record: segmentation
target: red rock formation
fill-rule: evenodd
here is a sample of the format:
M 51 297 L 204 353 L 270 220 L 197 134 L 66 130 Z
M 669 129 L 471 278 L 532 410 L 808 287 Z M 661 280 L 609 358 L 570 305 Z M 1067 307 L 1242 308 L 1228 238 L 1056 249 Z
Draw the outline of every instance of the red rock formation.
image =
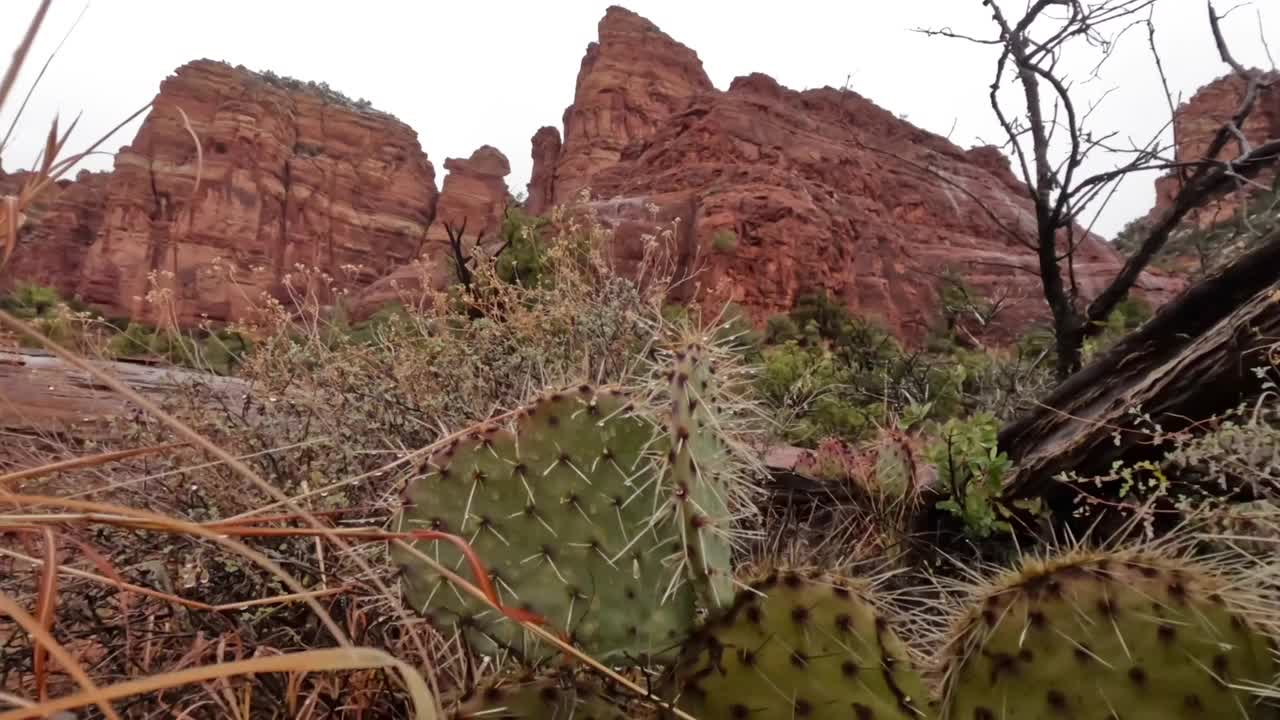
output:
M 9 291 L 19 282 L 29 282 L 54 288 L 61 296 L 69 298 L 76 293 L 82 262 L 94 240 L 102 219 L 105 191 L 110 174 L 80 171 L 74 180 L 61 180 L 50 186 L 27 211 L 28 221 L 19 232 L 17 245 L 0 275 L 0 291 Z M 16 172 L 7 176 L 0 172 L 0 195 L 17 194 L 31 175 L 27 172 Z
M 433 257 L 447 253 L 448 241 L 446 226 L 462 227 L 464 222 L 467 238 L 481 236 L 492 239 L 500 229 L 509 193 L 504 179 L 510 172 L 509 160 L 496 148 L 486 145 L 473 152 L 469 159 L 447 158 L 444 165 L 448 171 L 436 207 L 435 221 L 427 233 L 428 246 L 424 253 Z
M 84 262 L 78 289 L 83 299 L 108 311 L 157 323 L 164 311 L 144 301 L 151 276 L 173 293 L 172 316 L 185 326 L 206 319 L 220 321 L 243 317 L 261 305 L 263 292 L 284 297 L 283 283 L 299 264 L 331 273 L 339 286 L 361 286 L 417 256 L 435 205 L 434 172 L 411 129 L 389 115 L 365 109 L 332 93 L 293 81 L 269 78 L 220 63 L 203 60 L 189 63 L 163 82 L 152 109 L 132 143 L 119 152 L 107 187 L 103 223 Z M 185 113 L 204 150 L 202 169 L 181 112 Z
M 1239 108 L 1246 85 L 1238 75 L 1232 73 L 1203 86 L 1185 103 L 1178 108 L 1174 116 L 1175 158 L 1178 162 L 1194 162 L 1201 159 L 1218 130 Z M 1265 75 L 1272 83 L 1259 91 L 1253 111 L 1245 122 L 1241 132 L 1251 144 L 1257 145 L 1269 139 L 1280 138 L 1280 73 L 1271 72 Z M 1187 220 L 1203 227 L 1227 220 L 1256 189 L 1255 185 L 1227 195 L 1210 205 L 1189 215 Z M 1156 180 L 1156 203 L 1148 218 L 1153 219 L 1170 208 L 1179 188 L 1177 175 L 1170 174 Z M 1268 186 L 1275 180 L 1276 172 L 1272 169 L 1261 173 L 1254 179 L 1257 184 Z M 1233 141 L 1219 156 L 1226 160 L 1240 154 L 1239 146 Z
M 503 179 L 511 172 L 507 158 L 495 148 L 486 145 L 476 150 L 469 159 L 449 158 L 444 163 L 448 171 L 437 203 L 435 221 L 427 233 L 427 243 L 419 259 L 402 266 L 356 294 L 352 301 L 350 310 L 353 319 L 362 320 L 388 304 L 398 302 L 410 307 L 422 307 L 430 303 L 432 293 L 445 289 L 454 276 L 446 226 L 465 227 L 464 241 L 469 249 L 479 236 L 485 252 L 493 252 L 501 242 L 499 233 L 510 193 Z
M 572 199 L 597 171 L 613 165 L 627 145 L 650 137 L 666 118 L 692 94 L 714 90 L 696 53 L 663 33 L 651 22 L 625 9 L 615 6 L 609 8 L 598 26 L 599 42 L 590 44 L 583 59 L 577 81 L 574 103 L 563 113 L 564 141 L 555 173 L 553 203 L 560 204 Z
M 535 134 L 529 207 L 538 213 L 591 187 L 596 210 L 619 231 L 613 250 L 621 260 L 635 262 L 657 222 L 676 222 L 676 256 L 683 272 L 703 268 L 682 290 L 711 304 L 731 298 L 759 319 L 788 309 L 802 292 L 824 291 L 916 343 L 937 320 L 936 286 L 948 269 L 988 296 L 1010 296 L 1005 326 L 1020 331 L 1044 310 L 1034 256 L 1024 245 L 1033 229 L 1032 208 L 1006 160 L 995 148 L 963 149 L 909 124 L 854 93 L 831 89 L 791 92 L 762 74 L 737 79 L 725 93 L 714 90 L 695 53 L 631 12 L 610 7 L 581 65 L 574 103 L 564 113 L 564 141 L 549 127 Z M 108 312 L 156 321 L 156 309 L 142 300 L 153 274 L 176 297 L 175 317 L 182 323 L 240 318 L 260 306 L 263 292 L 280 297 L 285 279 L 297 264 L 320 267 L 348 287 L 366 286 L 355 304 L 369 311 L 411 289 L 420 298 L 449 279 L 443 220 L 468 218 L 467 236 L 495 229 L 506 201 L 507 160 L 492 147 L 446 164 L 450 172 L 437 208 L 433 169 L 407 126 L 327 91 L 198 60 L 167 79 L 137 138 L 119 154 L 102 196 L 102 216 L 74 288 Z M 1120 265 L 1110 246 L 1091 236 L 1081 243 L 1073 273 L 1084 298 L 1096 292 Z M 1167 277 L 1147 275 L 1141 283 L 1158 302 L 1180 285 Z M 203 175 L 196 189 L 196 152 L 178 108 L 188 116 L 203 149 Z M 63 226 L 93 228 L 96 215 L 85 210 L 82 222 L 65 215 Z M 733 248 L 712 248 L 711 238 L 728 231 L 738 239 Z M 55 274 L 50 267 L 31 266 L 35 275 Z M 85 207 L 96 207 L 92 193 L 80 199 Z
M 551 208 L 554 192 L 555 167 L 560 155 L 562 144 L 559 131 L 555 127 L 545 126 L 537 131 L 531 140 L 532 148 L 532 168 L 530 180 L 527 185 L 527 195 L 525 207 L 531 214 L 539 215 Z
M 726 93 L 709 88 L 693 54 L 634 16 L 611 11 L 601 23 L 601 40 L 587 49 L 574 106 L 566 113 L 566 138 L 555 180 L 555 201 L 564 203 L 575 189 L 589 184 L 599 217 L 616 227 L 614 254 L 626 263 L 642 254 L 642 238 L 655 232 L 651 208 L 656 206 L 659 223 L 679 218 L 673 242 L 680 270 L 696 278 L 681 289 L 713 305 L 730 300 L 743 306 L 758 320 L 790 309 L 799 295 L 822 290 L 865 317 L 876 319 L 909 343 L 919 343 L 938 322 L 937 289 L 942 275 L 950 270 L 983 295 L 1008 298 L 998 341 L 1024 331 L 1029 321 L 1046 316 L 1035 256 L 1025 245 L 1034 235 L 1033 208 L 1005 158 L 994 148 L 961 149 L 939 136 L 920 130 L 857 94 L 828 88 L 795 93 L 760 73 L 736 79 Z M 1074 273 L 1083 297 L 1095 295 L 1121 265 L 1109 244 L 1092 235 L 1079 244 Z M 1148 274 L 1140 284 L 1151 300 L 1160 301 L 1182 286 L 1179 280 Z M 634 35 L 613 30 L 617 25 L 646 28 L 648 54 L 638 54 Z M 639 102 L 654 77 L 665 79 L 660 104 Z M 727 231 L 737 237 L 736 248 L 712 249 L 711 238 Z M 595 119 L 593 136 L 582 131 L 583 118 Z M 599 133 L 600 128 L 641 129 L 636 132 Z

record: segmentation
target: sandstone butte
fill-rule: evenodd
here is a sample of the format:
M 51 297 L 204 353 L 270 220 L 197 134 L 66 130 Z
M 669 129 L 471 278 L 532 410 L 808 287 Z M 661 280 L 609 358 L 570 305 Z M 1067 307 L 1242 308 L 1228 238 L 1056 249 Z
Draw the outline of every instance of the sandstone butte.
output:
M 1032 208 L 1003 154 L 991 146 L 966 150 L 903 120 L 852 91 L 826 88 L 796 92 L 759 73 L 737 78 L 725 91 L 714 88 L 695 53 L 631 11 L 610 7 L 582 61 L 573 102 L 563 114 L 563 131 L 545 126 L 532 137 L 533 166 L 525 209 L 537 215 L 588 193 L 588 207 L 617 232 L 610 250 L 625 272 L 641 254 L 646 236 L 674 224 L 673 251 L 685 281 L 678 296 L 714 307 L 734 301 L 758 322 L 793 305 L 802 293 L 823 292 L 884 325 L 909 344 L 919 344 L 938 320 L 938 281 L 951 271 L 980 293 L 1006 299 L 1003 328 L 989 337 L 999 342 L 1045 315 L 1034 255 L 1026 246 L 1034 225 Z M 493 234 L 508 202 L 506 157 L 484 146 L 467 159 L 449 159 L 442 190 L 436 193 L 433 170 L 411 129 L 388 115 L 353 106 L 295 82 L 284 83 L 204 59 L 188 64 L 166 80 L 136 139 L 119 153 L 112 173 L 82 175 L 47 197 L 25 232 L 9 277 L 55 285 L 110 313 L 155 322 L 154 310 L 141 300 L 153 271 L 171 273 L 179 322 L 224 321 L 251 314 L 263 292 L 284 298 L 283 283 L 296 264 L 319 266 L 356 294 L 349 303 L 358 318 L 396 299 L 416 303 L 450 278 L 446 226 L 467 222 L 467 239 Z M 1084 298 L 1096 293 L 1122 263 L 1107 241 L 1088 235 L 1079 245 L 1074 273 Z M 1140 279 L 1139 294 L 1158 304 L 1185 285 L 1179 277 L 1152 271 Z M 195 150 L 177 108 L 185 111 L 202 143 L 205 173 L 194 196 Z M 712 243 L 731 233 L 736 243 Z
M 1179 163 L 1190 163 L 1200 160 L 1219 129 L 1239 108 L 1245 89 L 1245 81 L 1233 73 L 1217 79 L 1201 88 L 1175 112 L 1173 126 L 1176 143 L 1174 160 Z M 1253 111 L 1245 122 L 1241 132 L 1252 143 L 1257 144 L 1269 138 L 1280 137 L 1280 72 L 1273 71 L 1263 76 L 1270 84 L 1259 88 Z M 1253 178 L 1253 184 L 1227 195 L 1189 215 L 1187 221 L 1205 227 L 1229 220 L 1256 188 L 1269 186 L 1276 181 L 1276 167 L 1270 167 Z M 1170 207 L 1180 187 L 1178 174 L 1172 172 L 1156 181 L 1156 203 L 1147 219 L 1151 220 Z M 1234 140 L 1223 152 L 1222 157 L 1229 158 L 1240 152 Z

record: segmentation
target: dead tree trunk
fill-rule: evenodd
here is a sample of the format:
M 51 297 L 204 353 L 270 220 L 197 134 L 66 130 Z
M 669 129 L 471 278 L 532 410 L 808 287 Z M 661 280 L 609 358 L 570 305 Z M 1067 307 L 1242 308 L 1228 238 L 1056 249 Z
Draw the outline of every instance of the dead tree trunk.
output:
M 1117 459 L 1133 459 L 1152 451 L 1142 443 L 1151 437 L 1132 411 L 1138 408 L 1167 431 L 1175 431 L 1229 409 L 1259 392 L 1262 380 L 1253 370 L 1268 363 L 1268 351 L 1280 341 L 1280 231 L 1272 231 L 1258 248 L 1230 263 L 1161 309 L 1152 319 L 1092 364 L 1071 376 L 1042 401 L 1041 406 L 1000 430 L 999 445 L 1016 464 L 1006 488 L 1010 499 L 1040 497 L 1059 509 L 1073 495 L 1068 487 L 1053 480 L 1060 472 L 1075 471 L 1083 475 L 1106 472 Z

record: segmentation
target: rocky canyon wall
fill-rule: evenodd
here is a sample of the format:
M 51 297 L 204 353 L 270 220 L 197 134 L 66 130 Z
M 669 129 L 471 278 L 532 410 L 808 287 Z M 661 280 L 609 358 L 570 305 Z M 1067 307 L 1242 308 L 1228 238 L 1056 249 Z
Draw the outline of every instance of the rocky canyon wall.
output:
M 1045 314 L 1034 253 L 1027 247 L 1035 226 L 1031 205 L 1000 150 L 988 147 L 965 149 L 907 122 L 852 91 L 827 88 L 793 91 L 759 73 L 737 78 L 725 91 L 714 88 L 696 53 L 636 14 L 613 6 L 598 24 L 598 39 L 587 47 L 562 128 L 542 127 L 532 138 L 527 210 L 539 215 L 588 191 L 588 206 L 618 232 L 611 250 L 625 271 L 643 254 L 643 240 L 664 224 L 672 228 L 679 270 L 690 277 L 678 294 L 714 306 L 735 301 L 757 321 L 789 309 L 802 294 L 822 291 L 913 344 L 923 340 L 938 322 L 937 288 L 948 274 L 1007 307 L 991 340 L 1008 339 Z M 117 155 L 113 173 L 84 176 L 57 189 L 25 235 L 8 276 L 53 285 L 110 313 L 156 322 L 171 317 L 184 325 L 245 317 L 267 296 L 287 299 L 286 285 L 298 264 L 323 269 L 342 289 L 359 289 L 353 303 L 364 315 L 393 300 L 414 302 L 451 281 L 446 225 L 467 224 L 467 239 L 495 238 L 506 205 L 509 162 L 497 149 L 484 145 L 468 158 L 448 158 L 442 191 L 412 129 L 395 119 L 318 87 L 201 59 L 181 68 L 165 82 L 136 138 Z M 1089 235 L 1079 245 L 1073 276 L 1083 297 L 1093 295 L 1121 266 L 1110 244 Z M 1160 303 L 1184 284 L 1172 275 L 1147 273 L 1139 283 L 1140 294 Z M 144 299 L 155 282 L 174 303 L 163 312 Z M 201 164 L 183 112 L 200 143 Z
M 0 269 L 0 292 L 11 290 L 16 283 L 26 281 L 54 288 L 63 297 L 72 297 L 77 293 L 84 260 L 94 242 L 102 221 L 106 187 L 110 179 L 110 173 L 80 171 L 73 180 L 64 179 L 53 184 L 27 209 L 28 222 L 19 230 L 19 242 L 7 264 Z M 30 172 L 4 173 L 0 170 L 0 195 L 17 195 L 31 178 Z
M 461 233 L 466 252 L 478 245 L 491 255 L 502 242 L 500 233 L 509 196 L 505 178 L 510 172 L 509 160 L 497 149 L 486 145 L 478 149 L 468 158 L 450 158 L 445 161 L 446 175 L 436 207 L 434 221 L 427 233 L 427 242 L 419 256 L 411 262 L 402 265 L 356 294 L 349 305 L 354 320 L 366 319 L 381 308 L 393 303 L 414 307 L 424 307 L 430 303 L 435 292 L 443 290 L 456 279 L 448 236 L 449 228 Z
M 625 263 L 640 256 L 640 238 L 654 230 L 648 214 L 656 206 L 660 222 L 679 218 L 675 238 L 682 271 L 693 279 L 682 289 L 713 306 L 732 300 L 758 320 L 791 308 L 799 295 L 821 291 L 890 329 L 909 343 L 921 342 L 938 321 L 937 287 L 949 273 L 988 298 L 1003 298 L 1007 308 L 991 339 L 1009 339 L 1046 314 L 1034 253 L 1026 245 L 1034 236 L 1033 206 L 996 148 L 965 150 L 898 117 L 852 91 L 826 88 L 796 92 L 759 73 L 737 78 L 725 92 L 712 88 L 696 54 L 630 11 L 610 7 L 599 26 L 599 40 L 589 46 L 579 74 L 574 102 L 564 113 L 564 140 L 554 158 L 552 129 L 543 128 L 534 139 L 531 197 L 563 204 L 588 187 L 592 206 L 618 231 L 614 251 Z M 1074 277 L 1085 298 L 1097 293 L 1121 266 L 1121 258 L 1103 239 L 1089 235 L 1078 245 Z M 1148 272 L 1139 283 L 1140 294 L 1161 303 L 1183 285 L 1177 278 Z M 714 237 L 732 237 L 736 242 L 713 244 Z
M 292 275 L 300 264 L 330 273 L 337 289 L 362 286 L 418 256 L 436 207 L 434 171 L 411 128 L 393 118 L 309 85 L 203 59 L 186 65 L 167 78 L 133 141 L 117 153 L 111 174 L 70 185 L 53 203 L 83 199 L 86 206 L 69 234 L 70 211 L 62 211 L 54 224 L 36 223 L 19 246 L 12 277 L 59 287 L 109 314 L 158 323 L 175 320 L 184 326 L 242 318 L 262 306 L 263 294 L 287 301 L 289 283 L 306 292 L 302 279 Z
M 1219 129 L 1240 107 L 1246 87 L 1245 81 L 1233 72 L 1205 85 L 1175 111 L 1173 124 L 1175 145 L 1175 160 L 1180 163 L 1193 163 L 1202 158 Z M 1248 142 L 1255 146 L 1269 139 L 1280 138 L 1280 73 L 1272 72 L 1263 75 L 1269 84 L 1260 88 L 1252 111 L 1240 130 Z M 1203 208 L 1191 213 L 1185 221 L 1204 227 L 1229 220 L 1247 199 L 1263 187 L 1270 187 L 1276 181 L 1276 169 L 1271 167 L 1255 177 L 1252 184 L 1225 195 Z M 1179 176 L 1174 172 L 1156 180 L 1156 203 L 1147 220 L 1153 220 L 1171 207 L 1180 186 Z M 1242 150 L 1234 139 L 1220 154 L 1220 159 L 1230 159 L 1239 155 Z

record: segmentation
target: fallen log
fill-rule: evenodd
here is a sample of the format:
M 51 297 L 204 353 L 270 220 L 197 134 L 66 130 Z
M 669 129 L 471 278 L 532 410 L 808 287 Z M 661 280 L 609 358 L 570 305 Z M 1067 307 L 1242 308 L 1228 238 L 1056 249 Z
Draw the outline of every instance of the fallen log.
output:
M 0 351 L 0 430 L 21 434 L 60 434 L 87 439 L 102 435 L 107 421 L 136 411 L 135 406 L 87 373 L 42 350 L 14 349 Z M 248 390 L 247 384 L 235 378 L 227 378 L 178 367 L 133 361 L 91 361 L 94 366 L 105 371 L 148 398 L 162 400 L 186 384 L 197 382 L 207 385 L 232 398 L 241 398 Z
M 1280 341 L 1280 231 L 1271 231 L 1260 247 L 1238 258 L 1161 308 L 1149 321 L 1093 363 L 1064 381 L 1035 409 L 1002 428 L 998 444 L 1016 464 L 1005 488 L 1008 499 L 1040 498 L 1061 509 L 1072 493 L 1065 485 L 1054 481 L 1060 472 L 1073 471 L 1085 476 L 1107 472 L 1116 460 L 1135 460 L 1151 455 L 1149 426 L 1132 413 L 1136 409 L 1167 431 L 1178 431 L 1232 408 L 1260 392 L 1263 381 L 1255 369 L 1271 364 L 1269 355 Z

